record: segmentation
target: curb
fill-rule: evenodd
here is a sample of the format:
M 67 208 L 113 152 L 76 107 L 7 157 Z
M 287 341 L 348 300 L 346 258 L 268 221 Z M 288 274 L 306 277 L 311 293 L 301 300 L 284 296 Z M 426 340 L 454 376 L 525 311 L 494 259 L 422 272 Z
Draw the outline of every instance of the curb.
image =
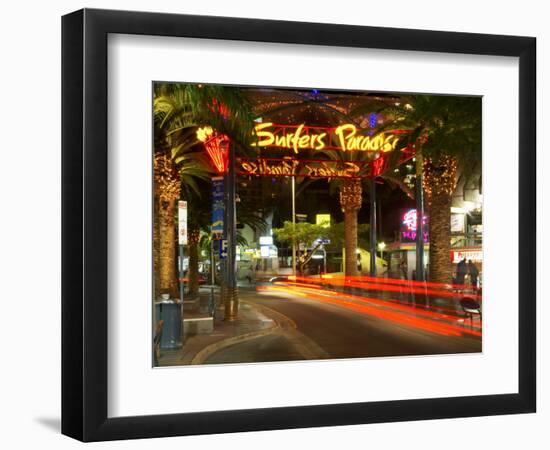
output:
M 279 323 L 276 319 L 273 319 L 275 325 L 258 331 L 254 331 L 231 337 L 213 343 L 207 346 L 197 353 L 191 360 L 190 365 L 196 365 L 203 364 L 205 360 L 217 351 L 235 344 L 258 338 L 263 337 L 278 331 L 281 327 Z M 262 307 L 257 308 L 257 304 L 253 306 L 261 311 Z M 251 304 L 242 300 L 242 303 L 246 303 Z

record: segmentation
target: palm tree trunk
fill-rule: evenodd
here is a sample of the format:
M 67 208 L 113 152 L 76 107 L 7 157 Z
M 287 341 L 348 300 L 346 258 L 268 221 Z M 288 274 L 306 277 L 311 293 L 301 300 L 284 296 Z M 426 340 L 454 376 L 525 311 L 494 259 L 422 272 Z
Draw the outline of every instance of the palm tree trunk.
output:
M 161 152 L 156 152 L 154 158 L 154 176 L 155 198 L 158 202 L 157 206 L 158 222 L 158 288 L 161 294 L 169 294 L 171 298 L 177 298 L 178 294 L 178 284 L 176 258 L 177 246 L 177 239 L 175 215 L 176 202 L 180 194 L 180 182 L 179 175 L 170 156 Z
M 431 281 L 449 284 L 452 282 L 452 266 L 450 258 L 450 235 L 451 203 L 452 199 L 450 195 L 440 193 L 431 198 L 430 207 L 429 231 L 430 247 L 429 251 L 430 259 L 430 269 L 429 273 Z
M 424 175 L 423 184 L 428 202 L 430 216 L 429 221 L 429 240 L 430 244 L 429 275 L 431 281 L 448 284 L 452 283 L 452 266 L 450 258 L 450 226 L 452 195 L 456 187 L 458 164 L 455 158 L 448 156 L 442 156 L 436 162 L 429 158 L 424 158 Z
M 345 276 L 357 276 L 358 273 L 357 268 L 357 216 L 362 204 L 362 190 L 361 181 L 357 179 L 345 179 L 340 187 L 340 202 L 341 208 L 344 214 L 344 228 L 345 268 Z
M 156 195 L 154 199 L 153 232 L 153 273 L 155 274 L 154 279 L 154 299 L 158 299 L 160 295 L 159 269 L 159 257 L 160 253 L 159 248 L 159 201 Z
M 358 214 L 357 210 L 352 210 L 344 212 L 344 225 L 345 253 L 346 257 L 345 262 L 345 276 L 357 276 L 358 273 L 357 268 L 357 218 Z
M 175 216 L 175 201 L 160 200 L 159 205 L 159 264 L 158 273 L 160 294 L 169 294 L 171 298 L 176 298 L 178 295 L 177 278 L 176 249 L 176 232 L 174 216 Z

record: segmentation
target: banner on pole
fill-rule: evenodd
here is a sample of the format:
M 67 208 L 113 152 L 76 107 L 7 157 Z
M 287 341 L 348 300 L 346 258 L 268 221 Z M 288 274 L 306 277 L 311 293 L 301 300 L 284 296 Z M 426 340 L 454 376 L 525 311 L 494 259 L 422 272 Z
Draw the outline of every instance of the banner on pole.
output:
M 178 201 L 178 239 L 179 245 L 188 245 L 187 220 L 187 201 Z
M 224 196 L 225 192 L 224 187 L 224 177 L 212 177 L 212 193 L 213 197 L 212 216 L 212 224 L 211 231 L 213 236 L 219 238 L 223 235 L 224 227 L 224 214 L 225 210 L 224 203 Z

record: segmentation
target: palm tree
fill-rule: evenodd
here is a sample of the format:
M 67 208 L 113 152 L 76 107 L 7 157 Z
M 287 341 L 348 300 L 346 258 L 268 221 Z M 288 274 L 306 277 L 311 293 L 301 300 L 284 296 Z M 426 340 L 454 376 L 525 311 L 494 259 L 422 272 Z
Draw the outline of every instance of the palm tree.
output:
M 154 112 L 155 136 L 154 162 L 155 198 L 154 262 L 155 272 L 159 275 L 155 279 L 155 296 L 159 293 L 167 293 L 174 297 L 177 293 L 175 216 L 176 202 L 180 197 L 182 184 L 194 191 L 200 191 L 195 180 L 208 178 L 211 171 L 206 163 L 203 150 L 196 137 L 196 128 L 207 123 L 221 133 L 227 134 L 236 145 L 242 145 L 249 137 L 253 124 L 248 102 L 240 93 L 238 89 L 229 87 L 189 84 L 175 84 L 163 83 L 155 85 L 153 106 Z M 195 237 L 194 229 L 191 229 L 191 240 Z
M 357 252 L 358 219 L 358 214 L 363 202 L 363 178 L 335 178 L 330 180 L 331 184 L 337 186 L 339 190 L 339 200 L 341 209 L 344 214 L 344 226 L 345 276 L 355 276 L 358 274 L 357 263 L 355 256 Z M 366 167 L 380 156 L 378 152 L 356 151 L 357 152 L 330 151 L 324 152 L 329 158 L 337 163 L 343 165 L 353 163 L 359 167 L 363 175 L 370 170 Z M 384 156 L 385 160 L 379 160 L 389 167 L 393 167 L 399 159 L 400 154 L 400 150 L 395 150 L 388 155 Z M 403 190 L 407 189 L 406 185 L 396 177 L 389 175 L 388 182 L 400 186 Z M 379 177 L 385 176 L 382 172 Z
M 357 242 L 358 226 L 357 221 L 358 213 L 362 205 L 363 194 L 362 183 L 360 179 L 345 179 L 339 182 L 339 199 L 341 208 L 344 215 L 344 236 L 345 260 L 345 276 L 355 276 L 358 274 L 357 267 L 357 262 L 355 257 L 357 250 Z
M 452 266 L 450 262 L 450 214 L 452 195 L 455 190 L 460 172 L 468 176 L 481 163 L 481 98 L 474 97 L 413 95 L 385 110 L 393 119 L 387 127 L 397 126 L 411 131 L 407 136 L 410 144 L 416 146 L 416 162 L 419 167 L 416 173 L 423 173 L 423 187 L 426 194 L 430 217 L 429 224 L 430 246 L 430 280 L 443 283 L 452 283 Z
M 175 225 L 176 205 L 181 196 L 182 186 L 190 190 L 198 191 L 197 180 L 208 178 L 209 170 L 200 153 L 187 149 L 182 155 L 182 149 L 177 147 L 168 152 L 158 151 L 154 154 L 155 218 L 154 241 L 155 261 L 158 277 L 156 277 L 156 292 L 167 293 L 174 297 L 177 293 L 176 256 L 176 229 Z

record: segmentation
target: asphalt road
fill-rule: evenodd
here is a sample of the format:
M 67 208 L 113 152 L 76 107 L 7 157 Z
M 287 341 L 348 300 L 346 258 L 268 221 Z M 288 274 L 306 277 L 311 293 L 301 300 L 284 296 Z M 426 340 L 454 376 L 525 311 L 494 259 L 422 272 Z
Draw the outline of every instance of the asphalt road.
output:
M 287 323 L 277 333 L 231 346 L 214 353 L 206 362 L 207 364 L 277 361 L 305 359 L 344 358 L 465 353 L 481 352 L 481 337 L 468 335 L 456 336 L 446 336 L 404 325 L 313 299 L 288 293 L 241 291 L 241 298 L 252 305 L 270 308 L 266 311 L 274 311 L 281 315 L 278 320 Z
M 265 362 L 301 360 L 305 359 L 294 347 L 291 343 L 285 336 L 278 334 L 272 334 L 231 346 L 223 350 L 218 351 L 206 360 L 205 364 L 238 363 Z

